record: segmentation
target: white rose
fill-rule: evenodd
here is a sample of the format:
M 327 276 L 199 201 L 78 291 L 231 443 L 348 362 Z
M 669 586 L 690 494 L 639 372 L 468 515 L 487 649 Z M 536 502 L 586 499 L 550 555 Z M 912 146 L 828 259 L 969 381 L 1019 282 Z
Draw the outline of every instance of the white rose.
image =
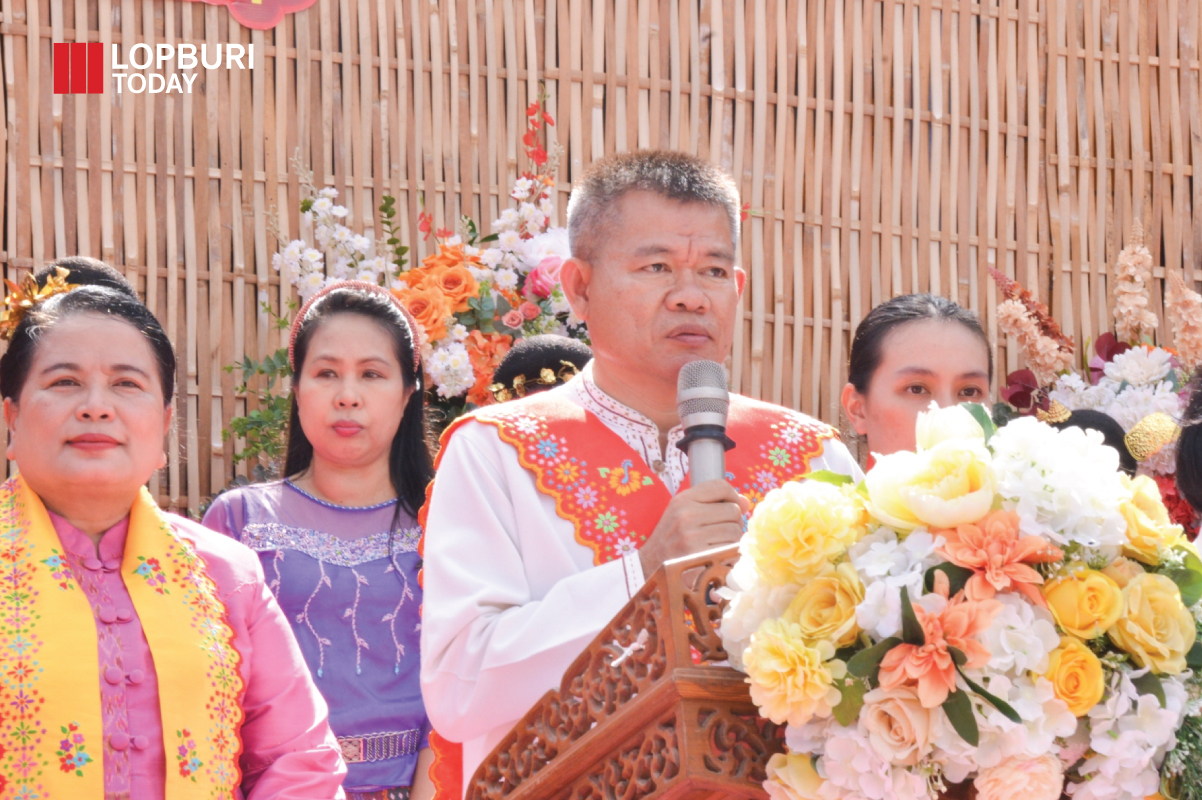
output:
M 942 441 L 956 439 L 962 439 L 976 441 L 983 445 L 985 443 L 984 432 L 980 424 L 968 410 L 961 405 L 940 408 L 933 400 L 927 411 L 919 413 L 916 425 L 916 441 L 919 450 L 929 450 Z

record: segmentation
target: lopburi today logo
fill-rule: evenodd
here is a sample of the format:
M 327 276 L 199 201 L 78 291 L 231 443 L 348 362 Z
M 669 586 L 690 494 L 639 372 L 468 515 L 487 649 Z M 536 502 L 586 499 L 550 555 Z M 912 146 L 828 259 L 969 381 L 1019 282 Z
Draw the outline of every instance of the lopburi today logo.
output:
M 134 44 L 123 58 L 119 44 L 113 44 L 111 51 L 111 81 L 105 73 L 103 43 L 54 43 L 52 53 L 54 94 L 101 94 L 114 82 L 117 93 L 191 93 L 197 76 L 196 69 L 254 69 L 254 45 L 228 44 Z

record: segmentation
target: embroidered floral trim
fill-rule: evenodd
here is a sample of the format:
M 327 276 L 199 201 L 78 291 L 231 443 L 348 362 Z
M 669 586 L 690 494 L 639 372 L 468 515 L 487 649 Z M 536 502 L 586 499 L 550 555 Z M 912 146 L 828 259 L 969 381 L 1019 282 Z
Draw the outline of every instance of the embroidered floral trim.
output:
M 348 540 L 323 532 L 275 523 L 250 523 L 242 528 L 241 541 L 258 552 L 277 550 L 297 550 L 319 561 L 339 566 L 352 567 L 389 556 L 388 549 L 389 532 L 385 531 L 368 536 Z M 394 536 L 393 554 L 415 552 L 421 533 L 420 528 L 415 527 L 399 529 Z
M 369 506 L 346 506 L 333 503 L 323 500 L 305 491 L 290 480 L 286 479 L 283 482 L 286 486 L 300 494 L 307 499 L 324 507 L 341 511 L 376 511 L 390 506 L 395 504 L 398 500 L 394 499 Z
M 76 588 L 74 576 L 63 554 L 52 548 L 50 557 L 40 561 L 50 569 L 53 579 L 59 582 L 59 587 L 64 590 L 70 590 Z
M 76 776 L 83 777 L 83 768 L 94 760 L 86 751 L 85 737 L 79 730 L 78 723 L 72 722 L 65 726 L 60 726 L 63 737 L 56 752 L 60 762 L 60 770 L 65 773 L 74 772 Z
M 182 777 L 189 778 L 194 782 L 198 782 L 194 774 L 204 765 L 198 756 L 195 742 L 189 729 L 185 728 L 176 732 L 176 736 L 179 742 L 176 752 L 176 759 L 179 773 Z
M 151 557 L 138 556 L 138 560 L 142 563 L 134 569 L 134 574 L 144 579 L 148 585 L 161 595 L 169 594 L 169 590 L 165 588 L 167 579 L 157 558 Z

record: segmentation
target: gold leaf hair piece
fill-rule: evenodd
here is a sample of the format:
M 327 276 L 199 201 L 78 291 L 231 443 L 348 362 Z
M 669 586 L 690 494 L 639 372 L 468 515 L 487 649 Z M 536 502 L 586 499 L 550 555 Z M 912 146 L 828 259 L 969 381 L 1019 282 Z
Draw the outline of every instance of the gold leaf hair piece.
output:
M 542 368 L 538 378 L 529 380 L 522 373 L 514 377 L 511 388 L 502 383 L 493 383 L 486 388 L 493 394 L 496 403 L 502 403 L 517 398 L 524 397 L 527 393 L 527 385 L 534 384 L 553 386 L 561 382 L 565 383 L 580 371 L 574 363 L 564 360 L 560 362 L 563 366 L 559 369 L 558 373 L 547 367 Z
M 1036 417 L 1041 421 L 1051 424 L 1058 424 L 1067 421 L 1071 415 L 1071 411 L 1058 400 L 1052 400 L 1047 411 L 1040 409 L 1036 411 Z
M 1180 426 L 1165 412 L 1155 412 L 1141 419 L 1124 437 L 1124 441 L 1134 458 L 1139 462 L 1145 461 L 1176 440 L 1180 433 Z
M 4 300 L 4 307 L 0 314 L 0 339 L 10 340 L 16 329 L 29 310 L 42 301 L 50 297 L 67 292 L 78 286 L 68 283 L 69 270 L 63 267 L 57 267 L 54 275 L 48 277 L 44 286 L 39 287 L 32 273 L 19 285 L 10 280 L 4 279 L 9 291 Z

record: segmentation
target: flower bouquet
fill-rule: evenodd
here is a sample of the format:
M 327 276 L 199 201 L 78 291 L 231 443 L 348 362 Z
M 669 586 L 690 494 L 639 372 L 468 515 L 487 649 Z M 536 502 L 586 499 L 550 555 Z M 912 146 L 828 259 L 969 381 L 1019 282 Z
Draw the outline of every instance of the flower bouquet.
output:
M 1055 428 L 1033 417 L 1022 417 L 997 430 L 983 406 L 966 405 L 922 413 L 917 424 L 918 450 L 881 456 L 859 486 L 842 476 L 822 472 L 772 491 L 757 506 L 722 594 L 728 601 L 720 628 L 732 665 L 746 673 L 752 698 L 763 716 L 786 726 L 787 754 L 771 757 L 766 788 L 774 800 L 913 800 L 936 797 L 969 781 L 981 800 L 1055 800 L 1065 794 L 1078 800 L 1142 800 L 1159 792 L 1187 800 L 1202 797 L 1196 746 L 1202 745 L 1202 681 L 1191 671 L 1202 665 L 1198 628 L 1202 607 L 1202 560 L 1179 526 L 1171 522 L 1153 480 L 1121 474 L 1117 454 L 1096 431 Z
M 555 333 L 588 340 L 584 324 L 572 314 L 559 281 L 559 269 L 569 254 L 567 229 L 552 226 L 554 178 L 560 150 L 553 144 L 546 146 L 546 127 L 555 125 L 541 98 L 527 108 L 527 130 L 522 140 L 532 169 L 516 178 L 510 196 L 515 203 L 493 222 L 494 233 L 483 237 L 473 219 L 462 217 L 457 231 L 434 228 L 433 216 L 423 209 L 418 215 L 418 230 L 426 240 L 433 238 L 437 249 L 417 265 L 411 265 L 394 221 L 397 214 L 394 198 L 385 196 L 379 209 L 383 236 L 377 241 L 352 231 L 343 223 L 348 211 L 335 203 L 338 193 L 334 188 L 315 188 L 310 174 L 299 162 L 293 165 L 308 196 L 301 204 L 304 225 L 312 231 L 312 240 L 293 240 L 273 257 L 273 265 L 297 289 L 302 301 L 336 280 L 358 279 L 389 287 L 405 304 L 419 324 L 423 361 L 432 399 L 452 418 L 468 407 L 492 403 L 489 387 L 494 369 L 516 339 L 536 334 Z
M 1105 332 L 1093 343 L 1094 354 L 1075 371 L 1073 339 L 1064 336 L 1046 308 L 1016 283 L 991 267 L 990 271 L 1006 298 L 998 307 L 999 328 L 1015 339 L 1029 367 L 1012 373 L 1001 393 L 1012 414 L 1042 414 L 1055 420 L 1057 411 L 1098 410 L 1114 418 L 1131 437 L 1136 427 L 1156 413 L 1178 422 L 1188 400 L 1187 384 L 1202 360 L 1202 296 L 1188 288 L 1180 274 L 1169 270 L 1165 309 L 1174 329 L 1175 350 L 1151 343 L 1159 321 L 1148 309 L 1153 262 L 1137 223 L 1130 244 L 1120 252 L 1115 272 L 1115 333 Z M 1178 494 L 1173 480 L 1176 448 L 1171 442 L 1142 455 L 1139 471 L 1155 479 L 1175 521 L 1183 525 L 1192 539 L 1198 532 L 1197 514 Z

